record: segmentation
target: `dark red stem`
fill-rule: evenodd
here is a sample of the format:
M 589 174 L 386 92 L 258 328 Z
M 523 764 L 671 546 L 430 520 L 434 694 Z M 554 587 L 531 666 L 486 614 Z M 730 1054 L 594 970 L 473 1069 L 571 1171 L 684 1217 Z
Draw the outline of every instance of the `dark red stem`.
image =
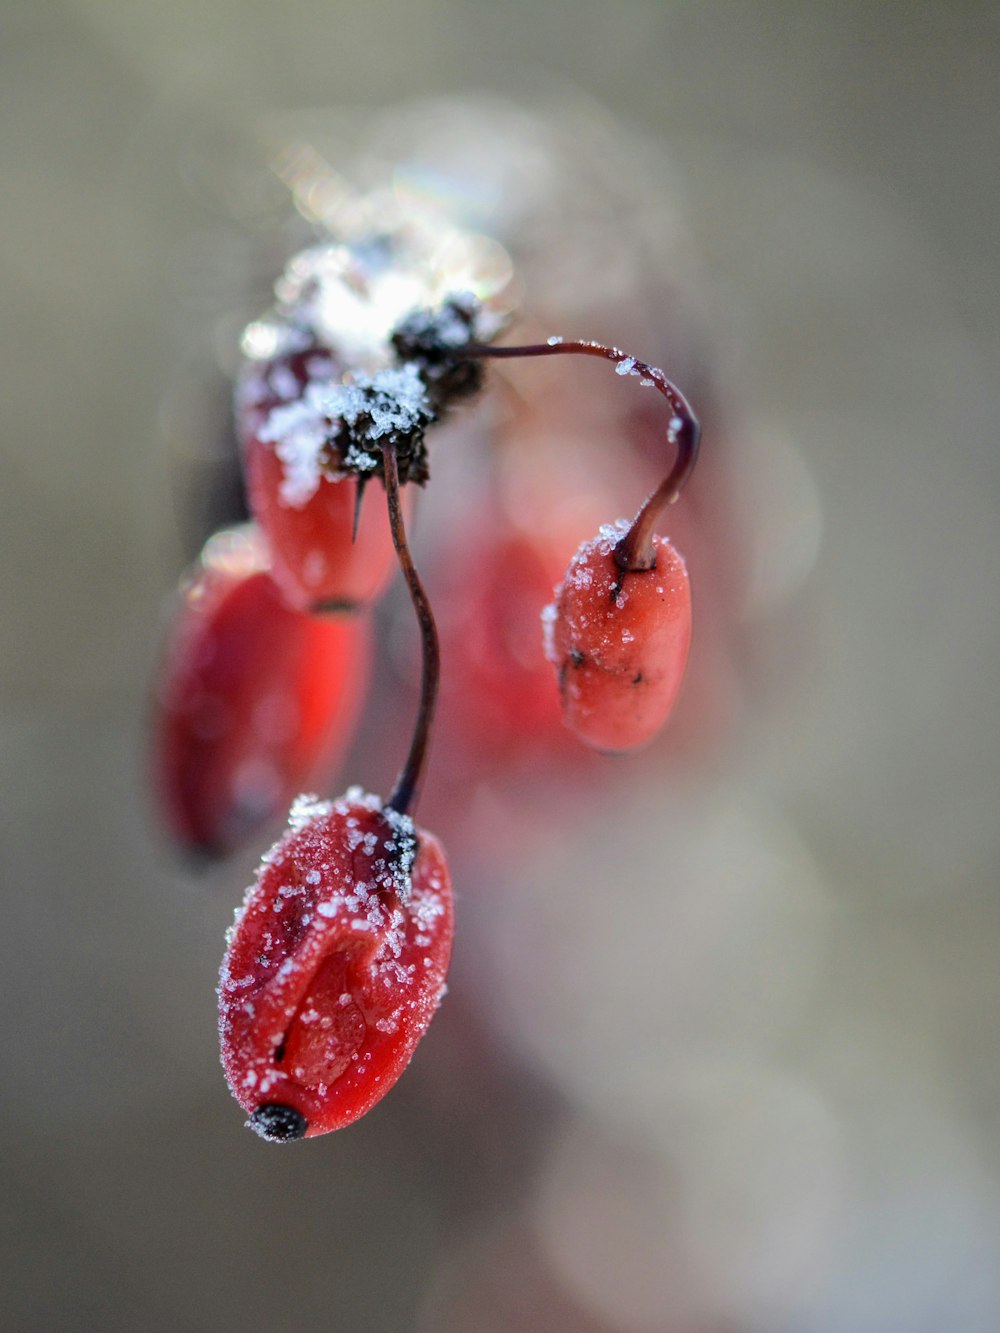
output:
M 383 446 L 384 478 L 389 518 L 393 541 L 400 567 L 405 578 L 420 630 L 422 647 L 422 672 L 420 701 L 409 753 L 386 805 L 401 814 L 409 814 L 416 802 L 425 767 L 437 697 L 440 672 L 440 655 L 438 634 L 430 603 L 413 561 L 407 538 L 401 503 L 398 465 L 394 446 L 388 443 Z
M 624 572 L 651 569 L 655 564 L 655 554 L 652 542 L 654 523 L 663 509 L 677 500 L 696 463 L 701 432 L 698 420 L 684 395 L 660 370 L 616 348 L 591 341 L 567 341 L 555 339 L 546 343 L 507 347 L 474 344 L 462 349 L 462 355 L 477 358 L 513 358 L 570 354 L 595 356 L 615 363 L 628 365 L 628 373 L 655 387 L 670 405 L 672 412 L 667 438 L 677 451 L 674 466 L 659 487 L 648 497 L 615 549 L 615 561 Z

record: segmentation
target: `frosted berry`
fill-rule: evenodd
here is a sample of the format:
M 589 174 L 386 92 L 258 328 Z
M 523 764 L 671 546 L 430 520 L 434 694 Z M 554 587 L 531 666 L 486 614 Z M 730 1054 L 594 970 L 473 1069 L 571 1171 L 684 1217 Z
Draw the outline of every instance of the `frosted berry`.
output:
M 249 1115 L 248 1125 L 267 1140 L 280 1141 L 317 1135 L 348 1125 L 370 1110 L 402 1075 L 443 996 L 453 934 L 451 883 L 443 850 L 437 840 L 376 798 L 353 788 L 337 803 L 301 798 L 292 806 L 289 830 L 265 858 L 257 879 L 237 915 L 221 970 L 219 994 L 222 1063 L 233 1095 Z
M 382 596 L 395 570 L 395 559 L 380 485 L 369 485 L 360 499 L 360 511 L 355 531 L 359 481 L 357 477 L 321 478 L 314 493 L 298 507 L 283 498 L 284 467 L 272 449 L 256 438 L 249 441 L 245 451 L 245 469 L 251 510 L 266 534 L 272 553 L 274 578 L 289 601 L 302 608 L 352 609 L 370 604 Z
M 382 487 L 342 468 L 333 441 L 338 423 L 324 412 L 323 399 L 339 389 L 343 367 L 328 349 L 314 346 L 245 365 L 237 390 L 237 420 L 243 448 L 244 468 L 250 508 L 270 544 L 273 576 L 290 603 L 304 609 L 317 606 L 350 608 L 371 603 L 381 595 L 395 570 L 395 558 Z
M 155 697 L 153 717 L 153 758 L 156 789 L 166 823 L 182 848 L 218 855 L 233 849 L 286 807 L 292 796 L 334 762 L 351 735 L 363 701 L 371 655 L 371 629 L 365 616 L 312 617 L 287 606 L 268 572 L 267 552 L 259 533 L 246 527 L 219 533 L 209 541 L 196 568 L 182 587 Z
M 481 366 L 461 355 L 462 348 L 498 332 L 498 315 L 486 310 L 470 289 L 492 286 L 470 251 L 471 266 L 461 257 L 465 249 L 406 225 L 396 227 L 383 218 L 374 232 L 355 241 L 317 245 L 293 255 L 276 287 L 273 311 L 248 326 L 241 341 L 246 358 L 236 389 L 237 424 L 242 438 L 249 505 L 272 547 L 274 577 L 296 606 L 356 606 L 372 602 L 384 591 L 395 564 L 382 486 L 370 481 L 381 473 L 383 448 L 392 445 L 406 497 L 409 483 L 424 484 L 428 474 L 422 433 L 453 401 L 476 392 L 482 379 Z
M 582 740 L 599 751 L 622 752 L 647 744 L 666 721 L 680 687 L 690 645 L 692 624 L 690 589 L 685 562 L 666 538 L 653 536 L 654 568 L 623 572 L 615 558 L 615 547 L 628 529 L 628 523 L 606 528 L 579 548 L 556 595 L 556 602 L 543 612 L 547 652 L 556 669 L 565 723 Z

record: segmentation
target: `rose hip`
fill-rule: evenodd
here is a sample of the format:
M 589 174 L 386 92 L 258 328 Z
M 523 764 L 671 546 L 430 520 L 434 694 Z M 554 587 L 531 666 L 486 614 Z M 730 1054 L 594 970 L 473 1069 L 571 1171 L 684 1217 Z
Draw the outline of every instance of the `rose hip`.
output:
M 288 601 L 303 609 L 319 607 L 348 609 L 372 603 L 383 593 L 395 569 L 393 545 L 381 485 L 369 483 L 359 501 L 360 478 L 337 471 L 335 457 L 323 440 L 332 424 L 304 406 L 310 392 L 338 383 L 344 368 L 327 348 L 314 346 L 246 364 L 236 391 L 237 421 L 243 448 L 244 468 L 250 509 L 265 535 L 271 552 L 272 574 Z
M 468 531 L 446 549 L 442 563 L 441 627 L 445 660 L 441 700 L 442 726 L 468 756 L 488 766 L 513 753 L 557 747 L 566 738 L 558 705 L 550 686 L 550 670 L 536 633 L 539 610 L 563 567 L 567 545 L 545 530 L 525 531 L 503 518 L 483 515 L 475 531 Z
M 222 1061 L 233 1096 L 250 1115 L 249 1126 L 267 1140 L 282 1141 L 321 1134 L 348 1125 L 373 1108 L 404 1072 L 444 993 L 453 932 L 451 884 L 443 849 L 436 839 L 375 797 L 353 788 L 336 804 L 303 797 L 292 806 L 289 831 L 265 857 L 258 878 L 235 917 L 220 975 L 219 1016 Z
M 273 576 L 288 601 L 301 608 L 352 609 L 369 605 L 381 597 L 396 569 L 381 484 L 369 482 L 363 494 L 355 532 L 359 479 L 351 476 L 321 478 L 313 495 L 299 506 L 283 500 L 284 466 L 272 447 L 252 436 L 245 445 L 244 464 L 251 510 L 266 535 L 271 553 Z
M 259 532 L 246 526 L 213 536 L 181 593 L 155 699 L 153 722 L 154 777 L 161 807 L 172 834 L 184 848 L 218 856 L 234 848 L 287 805 L 293 794 L 331 763 L 349 739 L 363 702 L 371 656 L 370 629 L 366 616 L 313 617 L 286 605 L 268 571 L 267 553 Z
M 556 595 L 556 602 L 543 612 L 547 652 L 556 669 L 566 725 L 585 743 L 604 752 L 624 752 L 646 744 L 666 721 L 679 690 L 690 645 L 692 624 L 690 589 L 685 562 L 666 538 L 652 536 L 655 565 L 650 569 L 622 571 L 614 553 L 629 524 L 607 527 L 579 548 Z

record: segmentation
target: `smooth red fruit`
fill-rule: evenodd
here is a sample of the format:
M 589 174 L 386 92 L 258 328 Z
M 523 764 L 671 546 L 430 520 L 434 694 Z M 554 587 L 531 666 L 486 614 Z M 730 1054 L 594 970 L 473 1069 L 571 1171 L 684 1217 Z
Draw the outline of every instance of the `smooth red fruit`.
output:
M 564 565 L 568 541 L 541 527 L 529 532 L 500 515 L 483 517 L 476 527 L 451 540 L 443 553 L 438 617 L 441 631 L 443 671 L 440 719 L 447 738 L 456 735 L 459 746 L 472 760 L 489 764 L 515 753 L 558 750 L 565 736 L 558 701 L 550 688 L 550 668 L 538 636 L 538 615 Z
M 251 438 L 245 450 L 245 469 L 251 510 L 265 532 L 271 550 L 273 575 L 288 600 L 303 608 L 322 606 L 350 609 L 371 604 L 382 595 L 397 567 L 381 481 L 370 481 L 364 491 L 356 536 L 353 529 L 359 480 L 351 475 L 335 479 L 323 476 L 313 496 L 298 508 L 280 498 L 284 467 L 271 446 Z
M 366 616 L 310 616 L 286 605 L 268 571 L 267 551 L 258 531 L 246 527 L 219 533 L 209 541 L 198 564 L 183 586 L 156 693 L 153 722 L 154 775 L 160 804 L 173 835 L 184 848 L 219 855 L 233 849 L 286 807 L 294 794 L 331 766 L 349 739 L 363 702 L 371 661 L 371 629 Z
M 443 849 L 436 839 L 374 798 L 353 788 L 336 804 L 303 797 L 292 808 L 289 831 L 265 857 L 257 880 L 238 911 L 221 970 L 219 995 L 222 1062 L 233 1096 L 250 1115 L 249 1127 L 273 1141 L 318 1135 L 350 1124 L 371 1109 L 402 1075 L 443 996 L 453 934 L 451 884 Z
M 582 741 L 603 752 L 624 752 L 646 744 L 666 721 L 681 685 L 691 639 L 692 623 L 690 589 L 685 562 L 666 538 L 654 536 L 655 569 L 622 573 L 615 560 L 614 548 L 628 526 L 607 527 L 579 548 L 556 595 L 556 603 L 542 614 L 546 625 L 548 654 L 556 668 L 565 723 Z
M 337 474 L 329 464 L 318 467 L 307 485 L 282 455 L 283 441 L 269 438 L 276 424 L 282 430 L 282 412 L 300 402 L 308 387 L 338 383 L 344 368 L 325 347 L 312 348 L 246 364 L 236 391 L 237 422 L 243 446 L 244 469 L 250 508 L 266 537 L 271 551 L 272 574 L 288 601 L 303 609 L 318 606 L 351 608 L 372 603 L 383 593 L 395 570 L 395 557 L 382 483 L 370 480 L 364 491 L 356 534 L 354 528 L 359 483 L 356 476 Z

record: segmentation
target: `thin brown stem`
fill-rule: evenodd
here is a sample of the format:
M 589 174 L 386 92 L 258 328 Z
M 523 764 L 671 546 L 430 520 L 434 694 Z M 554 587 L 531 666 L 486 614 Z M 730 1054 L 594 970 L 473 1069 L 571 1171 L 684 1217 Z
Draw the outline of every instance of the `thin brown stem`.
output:
M 669 403 L 672 413 L 667 434 L 668 442 L 677 449 L 674 465 L 659 487 L 649 496 L 615 549 L 616 562 L 623 572 L 651 569 L 656 563 L 652 540 L 654 523 L 663 509 L 677 500 L 696 463 L 700 440 L 700 424 L 685 396 L 660 370 L 616 348 L 590 341 L 569 341 L 555 339 L 546 343 L 507 347 L 474 344 L 462 349 L 462 355 L 477 358 L 514 358 L 570 354 L 595 356 L 618 364 L 620 374 L 639 377 L 641 382 L 652 385 Z
M 386 443 L 383 447 L 385 489 L 392 537 L 400 567 L 405 579 L 421 633 L 422 655 L 421 696 L 409 753 L 386 805 L 401 814 L 409 814 L 417 799 L 425 767 L 437 697 L 440 672 L 440 656 L 438 634 L 430 603 L 413 561 L 408 542 L 401 504 L 398 464 L 394 445 Z

